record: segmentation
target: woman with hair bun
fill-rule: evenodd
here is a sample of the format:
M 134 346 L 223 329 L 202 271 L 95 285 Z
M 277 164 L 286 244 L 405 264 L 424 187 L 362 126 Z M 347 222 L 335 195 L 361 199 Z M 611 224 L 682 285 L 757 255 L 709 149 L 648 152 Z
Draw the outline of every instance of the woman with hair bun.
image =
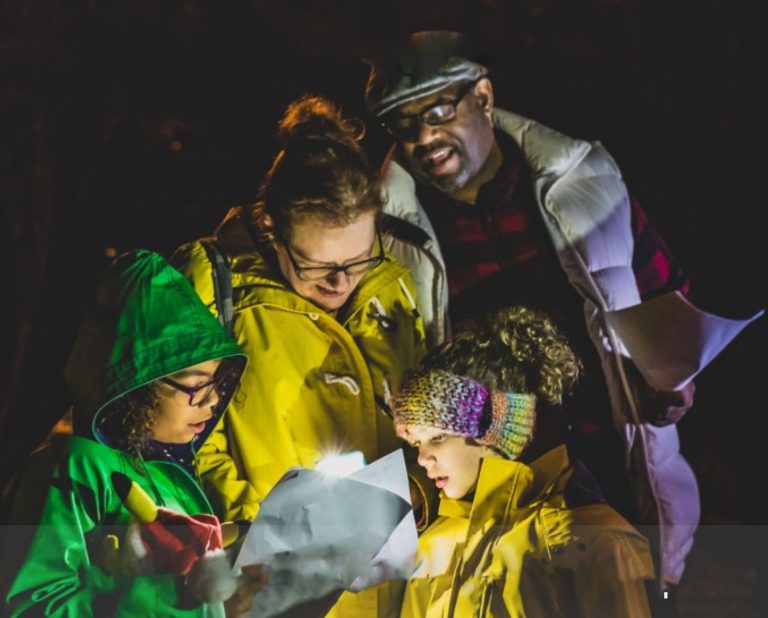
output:
M 542 404 L 559 405 L 580 374 L 580 364 L 567 342 L 544 315 L 524 307 L 513 307 L 498 313 L 477 332 L 462 334 L 433 351 L 418 370 L 408 375 L 391 402 L 397 434 L 419 450 L 418 462 L 442 492 L 438 517 L 419 538 L 418 567 L 407 587 L 401 616 L 531 616 L 551 618 L 573 616 L 648 617 L 649 613 L 645 582 L 653 578 L 653 567 L 647 541 L 611 507 L 606 504 L 584 466 L 570 460 L 563 444 L 529 461 L 524 450 L 533 433 L 537 410 Z
M 384 201 L 376 170 L 371 167 L 360 146 L 361 130 L 324 97 L 304 96 L 288 106 L 278 128 L 283 145 L 264 180 L 257 203 L 232 209 L 215 232 L 215 242 L 231 265 L 234 309 L 233 334 L 251 359 L 228 414 L 198 453 L 199 471 L 217 514 L 229 520 L 253 520 L 261 501 L 290 466 L 313 467 L 326 454 L 360 450 L 369 463 L 401 447 L 389 415 L 388 399 L 406 371 L 416 366 L 425 353 L 423 326 L 414 302 L 413 285 L 407 270 L 385 252 L 377 225 Z M 216 311 L 211 262 L 201 241 L 182 246 L 171 260 L 189 278 L 205 303 Z M 348 615 L 376 615 L 375 608 L 400 603 L 400 597 L 369 599 L 367 605 L 347 610 Z

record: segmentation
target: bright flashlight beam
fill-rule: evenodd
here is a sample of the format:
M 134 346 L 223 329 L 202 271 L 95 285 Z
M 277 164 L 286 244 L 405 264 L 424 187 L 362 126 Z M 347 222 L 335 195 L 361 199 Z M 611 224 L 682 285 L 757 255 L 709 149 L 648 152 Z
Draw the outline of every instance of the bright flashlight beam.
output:
M 366 464 L 364 456 L 361 451 L 353 451 L 351 452 L 325 456 L 316 464 L 316 469 L 327 474 L 339 477 L 345 477 L 363 468 Z

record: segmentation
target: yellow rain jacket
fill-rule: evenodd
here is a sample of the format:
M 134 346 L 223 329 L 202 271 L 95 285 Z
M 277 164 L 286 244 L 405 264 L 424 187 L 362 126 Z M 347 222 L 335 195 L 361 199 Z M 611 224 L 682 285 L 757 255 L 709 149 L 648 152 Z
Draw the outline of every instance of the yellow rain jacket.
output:
M 260 502 L 290 466 L 312 467 L 327 453 L 361 450 L 369 463 L 403 446 L 396 436 L 385 404 L 405 372 L 417 366 L 426 351 L 423 327 L 413 299 L 413 284 L 405 267 L 389 259 L 362 277 L 341 322 L 291 290 L 278 272 L 265 261 L 248 220 L 249 210 L 235 207 L 217 230 L 217 244 L 231 261 L 234 310 L 234 336 L 251 359 L 226 416 L 197 453 L 198 471 L 217 514 L 224 520 L 254 519 Z M 189 278 L 205 303 L 215 312 L 211 264 L 201 243 L 193 242 L 178 249 L 171 262 Z M 362 593 L 355 596 L 366 602 L 339 616 L 385 615 L 384 607 L 393 603 L 394 597 L 376 600 L 375 595 Z M 395 614 L 401 597 L 395 597 Z
M 653 578 L 653 566 L 646 539 L 607 504 L 597 503 L 571 508 L 565 502 L 573 472 L 564 446 L 559 446 L 528 465 L 503 459 L 484 459 L 473 501 L 442 498 L 438 518 L 419 539 L 418 567 L 407 587 L 401 616 L 406 617 L 519 617 L 554 618 L 574 616 L 622 618 L 650 616 L 644 582 Z

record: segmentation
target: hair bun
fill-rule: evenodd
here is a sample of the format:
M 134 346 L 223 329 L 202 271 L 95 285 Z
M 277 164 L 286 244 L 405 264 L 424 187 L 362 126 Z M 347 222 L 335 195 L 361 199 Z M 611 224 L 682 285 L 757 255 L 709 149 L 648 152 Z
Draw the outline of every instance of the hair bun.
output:
M 354 119 L 349 120 L 344 118 L 336 105 L 324 97 L 313 95 L 305 95 L 288 105 L 278 127 L 278 136 L 284 147 L 295 141 L 307 139 L 326 140 L 330 139 L 347 143 L 354 143 L 362 138 L 364 133 L 364 128 L 361 121 Z
M 517 365 L 522 373 L 527 373 L 529 377 L 529 386 L 533 391 L 551 404 L 562 404 L 564 395 L 569 392 L 581 373 L 581 363 L 563 334 L 543 312 L 523 306 L 514 306 L 497 312 L 491 318 L 487 335 L 490 340 L 496 340 L 497 354 L 506 356 L 510 364 Z

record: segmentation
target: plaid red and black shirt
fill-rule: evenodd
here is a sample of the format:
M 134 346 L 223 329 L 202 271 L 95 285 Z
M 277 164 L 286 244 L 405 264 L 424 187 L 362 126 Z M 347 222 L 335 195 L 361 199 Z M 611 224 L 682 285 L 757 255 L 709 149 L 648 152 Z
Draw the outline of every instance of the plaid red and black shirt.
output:
M 543 310 L 560 326 L 584 363 L 584 375 L 566 406 L 567 417 L 581 435 L 597 433 L 599 425 L 610 424 L 607 390 L 597 354 L 587 332 L 583 312 L 583 301 L 567 280 L 533 196 L 530 171 L 517 145 L 509 136 L 497 132 L 497 139 L 503 155 L 503 162 L 494 179 L 482 187 L 474 205 L 454 200 L 436 190 L 419 184 L 417 194 L 434 226 L 447 267 L 450 316 L 455 332 L 470 327 L 488 313 L 506 306 L 522 304 Z M 632 264 L 640 294 L 644 300 L 678 288 L 686 294 L 689 286 L 686 276 L 666 245 L 650 224 L 638 201 L 631 197 L 632 228 L 635 244 Z M 538 450 L 542 452 L 553 443 L 564 442 L 566 426 L 554 421 L 549 429 L 542 427 L 537 433 L 549 433 L 552 438 Z M 555 415 L 539 414 L 539 424 L 548 424 L 548 419 L 563 418 L 563 413 Z

